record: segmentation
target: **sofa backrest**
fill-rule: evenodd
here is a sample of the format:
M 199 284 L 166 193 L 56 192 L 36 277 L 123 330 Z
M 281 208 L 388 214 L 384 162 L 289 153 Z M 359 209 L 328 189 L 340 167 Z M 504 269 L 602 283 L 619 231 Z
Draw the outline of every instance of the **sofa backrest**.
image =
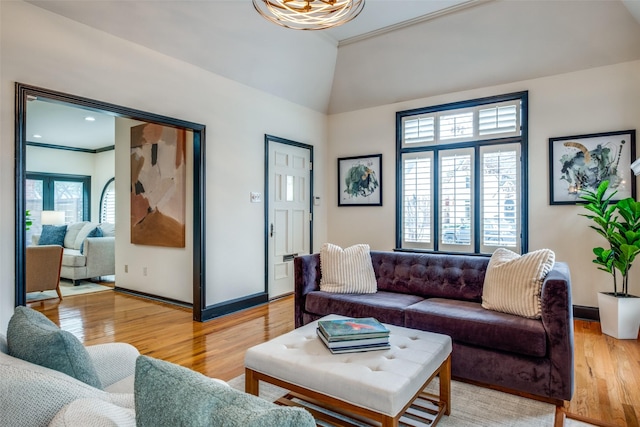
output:
M 484 278 L 490 258 L 482 256 L 434 254 L 376 251 L 371 251 L 371 256 L 379 290 L 411 294 L 425 297 L 454 299 L 477 302 L 481 301 Z

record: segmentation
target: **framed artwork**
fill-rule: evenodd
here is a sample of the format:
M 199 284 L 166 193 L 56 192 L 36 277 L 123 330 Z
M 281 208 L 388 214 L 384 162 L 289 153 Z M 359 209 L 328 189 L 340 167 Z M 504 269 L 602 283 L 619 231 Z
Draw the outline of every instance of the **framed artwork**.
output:
M 150 123 L 131 127 L 131 149 L 130 153 L 131 169 L 131 243 L 135 244 L 181 248 L 185 248 L 186 182 L 186 130 Z
M 371 155 L 352 157 L 338 158 L 338 206 L 382 206 L 382 169 L 381 164 L 382 154 Z
M 616 193 L 612 201 L 616 201 L 629 197 L 635 197 L 635 179 L 630 166 L 635 159 L 636 154 L 635 145 L 635 130 L 620 131 L 553 138 L 549 139 L 550 205 L 574 204 L 581 203 L 580 195 L 583 190 L 595 191 L 601 182 L 606 180 L 610 181 L 609 190 Z

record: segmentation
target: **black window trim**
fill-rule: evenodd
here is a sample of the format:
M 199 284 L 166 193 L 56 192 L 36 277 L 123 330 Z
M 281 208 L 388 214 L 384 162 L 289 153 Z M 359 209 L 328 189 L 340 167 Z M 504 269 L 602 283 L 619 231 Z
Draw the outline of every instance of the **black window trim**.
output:
M 89 221 L 91 217 L 91 176 L 85 175 L 64 174 L 37 172 L 26 172 L 26 179 L 43 181 L 43 185 L 57 181 L 64 181 L 81 182 L 83 185 L 83 196 L 84 200 L 83 207 L 83 221 Z M 54 201 L 52 195 L 52 191 L 45 191 L 43 188 L 43 210 L 50 210 L 54 208 Z
M 113 177 L 107 181 L 102 190 L 99 207 L 99 222 L 102 222 L 103 214 L 104 198 L 106 194 L 106 192 L 110 184 L 113 182 L 115 186 L 115 177 Z M 114 193 L 115 191 L 115 187 L 114 188 Z
M 434 175 L 438 176 L 438 165 L 437 160 L 439 151 L 452 147 L 461 148 L 477 147 L 476 154 L 482 145 L 504 144 L 521 141 L 521 208 L 522 212 L 521 227 L 520 254 L 528 253 L 528 94 L 528 90 L 443 104 L 401 111 L 396 112 L 396 198 L 395 251 L 414 252 L 447 253 L 486 256 L 491 254 L 478 253 L 480 236 L 476 232 L 474 246 L 474 252 L 469 253 L 438 251 L 438 239 L 434 239 L 434 250 L 410 248 L 402 248 L 403 203 L 401 199 L 403 194 L 402 159 L 403 154 L 427 151 L 424 147 L 403 147 L 402 121 L 404 117 L 473 107 L 507 101 L 521 100 L 521 123 L 520 121 L 521 135 L 517 137 L 494 138 L 447 144 L 438 144 L 437 149 L 427 150 L 434 151 Z M 436 208 L 434 218 L 434 228 L 438 231 L 439 215 Z M 474 190 L 474 199 L 479 200 L 481 187 L 477 186 Z M 480 173 L 478 165 L 480 159 L 476 155 L 475 180 Z M 474 215 L 474 228 L 479 230 L 479 215 Z M 437 184 L 434 188 L 434 200 L 438 200 L 438 187 Z

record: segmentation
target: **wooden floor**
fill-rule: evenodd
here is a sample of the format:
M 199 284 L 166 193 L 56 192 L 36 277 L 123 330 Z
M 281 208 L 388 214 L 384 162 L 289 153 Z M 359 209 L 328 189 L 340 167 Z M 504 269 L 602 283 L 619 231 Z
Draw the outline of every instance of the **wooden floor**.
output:
M 62 302 L 52 300 L 30 304 L 32 308 L 41 311 L 65 330 L 70 331 L 87 345 L 112 342 L 127 342 L 137 347 L 142 354 L 170 361 L 195 370 L 208 376 L 229 380 L 243 373 L 243 358 L 246 349 L 287 332 L 293 329 L 293 296 L 286 297 L 261 306 L 215 319 L 205 323 L 194 322 L 189 309 L 110 291 L 69 297 Z M 640 427 L 640 340 L 616 340 L 601 333 L 599 323 L 575 320 L 575 395 L 567 408 L 567 412 L 617 426 Z

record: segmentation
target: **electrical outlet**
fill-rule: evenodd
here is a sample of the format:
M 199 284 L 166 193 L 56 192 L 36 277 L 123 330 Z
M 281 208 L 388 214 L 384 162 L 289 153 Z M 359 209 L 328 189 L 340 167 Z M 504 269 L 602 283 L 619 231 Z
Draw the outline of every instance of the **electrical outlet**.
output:
M 143 267 L 143 276 L 147 276 L 147 267 Z
M 124 265 L 124 272 L 127 273 L 128 273 L 128 265 Z

